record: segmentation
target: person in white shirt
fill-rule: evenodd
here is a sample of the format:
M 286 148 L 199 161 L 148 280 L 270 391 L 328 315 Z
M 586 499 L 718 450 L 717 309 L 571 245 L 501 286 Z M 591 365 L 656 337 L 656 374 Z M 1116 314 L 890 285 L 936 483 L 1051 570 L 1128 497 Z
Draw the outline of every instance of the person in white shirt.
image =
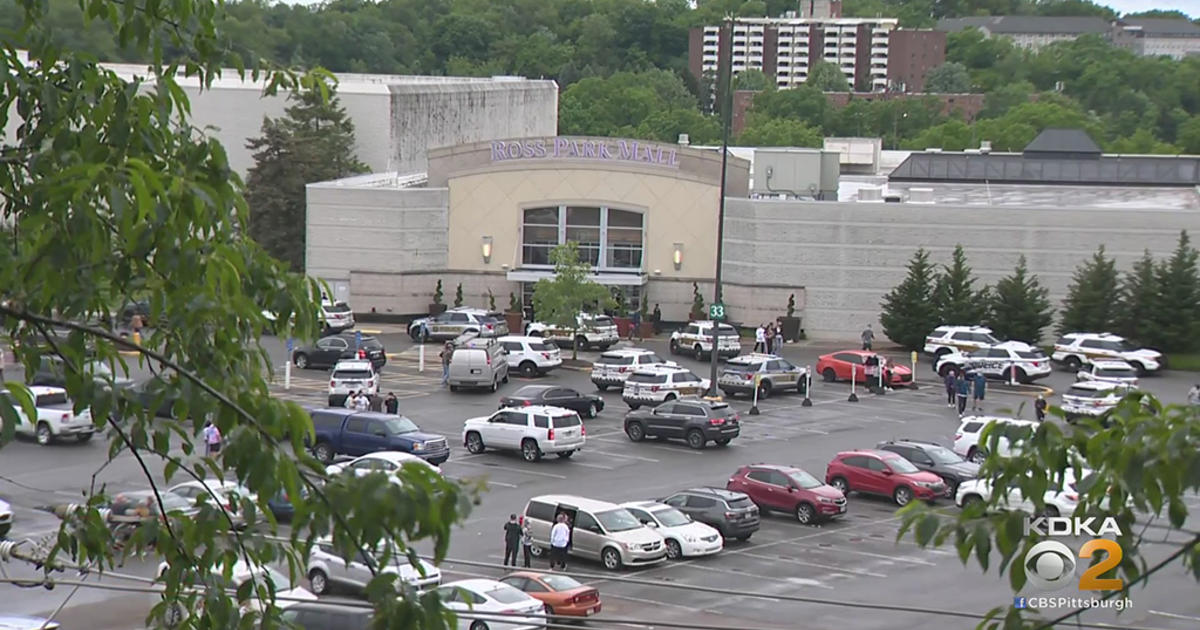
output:
M 203 437 L 206 449 L 205 454 L 210 456 L 218 454 L 221 448 L 222 437 L 218 428 L 210 421 L 206 421 L 203 430 Z
M 761 353 L 766 351 L 766 331 L 764 326 L 760 324 L 755 331 L 755 346 L 754 353 Z
M 550 554 L 550 569 L 560 568 L 565 571 L 566 567 L 567 552 L 570 541 L 570 529 L 566 522 L 567 518 L 566 514 L 559 514 L 556 522 L 551 529 L 550 534 L 551 553 Z
M 347 397 L 344 402 L 344 407 L 348 409 L 357 410 L 357 400 L 359 395 L 357 391 L 352 391 Z
M 370 411 L 371 401 L 370 396 L 361 392 L 356 401 L 355 406 L 356 411 Z

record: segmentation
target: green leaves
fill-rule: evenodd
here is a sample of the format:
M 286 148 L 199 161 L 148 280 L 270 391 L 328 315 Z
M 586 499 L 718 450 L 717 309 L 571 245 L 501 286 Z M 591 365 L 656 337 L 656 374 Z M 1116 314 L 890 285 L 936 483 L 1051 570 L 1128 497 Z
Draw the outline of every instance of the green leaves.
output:
M 554 278 L 538 280 L 534 288 L 533 299 L 535 315 L 539 321 L 560 329 L 576 331 L 581 324 L 580 317 L 581 313 L 594 313 L 609 307 L 613 300 L 607 288 L 587 278 L 591 271 L 591 265 L 580 260 L 578 243 L 570 241 L 551 250 L 550 258 L 555 265 Z

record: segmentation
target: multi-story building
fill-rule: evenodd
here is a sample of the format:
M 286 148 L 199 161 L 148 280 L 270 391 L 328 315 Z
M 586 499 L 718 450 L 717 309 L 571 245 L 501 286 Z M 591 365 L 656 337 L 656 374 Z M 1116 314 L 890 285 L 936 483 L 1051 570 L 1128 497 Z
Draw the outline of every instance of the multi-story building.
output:
M 1033 50 L 1061 41 L 1070 41 L 1087 34 L 1096 34 L 1107 38 L 1111 37 L 1112 29 L 1110 23 L 1098 17 L 997 16 L 983 16 L 979 17 L 947 18 L 938 21 L 937 30 L 952 32 L 964 30 L 968 28 L 977 28 L 987 37 L 999 36 L 1009 38 L 1016 46 Z
M 913 91 L 919 90 L 928 71 L 944 62 L 945 36 L 933 31 L 915 31 L 897 30 L 898 20 L 894 18 L 827 18 L 786 17 L 782 18 L 740 18 L 733 21 L 726 35 L 720 25 L 692 29 L 689 45 L 689 68 L 696 77 L 716 76 L 727 55 L 733 74 L 753 69 L 760 70 L 773 79 L 779 88 L 795 87 L 807 81 L 811 67 L 820 61 L 832 63 L 842 71 L 853 88 L 862 91 L 880 91 L 903 84 Z M 904 54 L 892 60 L 893 45 L 904 49 Z
M 1114 24 L 1115 31 L 1113 38 L 1114 42 L 1130 49 L 1136 54 L 1143 56 L 1166 56 L 1176 59 L 1181 59 L 1187 56 L 1200 54 L 1200 26 L 1182 19 L 1144 18 L 1125 18 Z

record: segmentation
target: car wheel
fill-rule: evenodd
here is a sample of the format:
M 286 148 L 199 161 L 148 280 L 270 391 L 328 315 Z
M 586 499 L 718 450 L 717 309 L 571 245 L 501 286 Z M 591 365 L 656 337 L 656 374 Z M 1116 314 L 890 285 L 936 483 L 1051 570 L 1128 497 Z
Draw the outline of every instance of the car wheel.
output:
M 314 457 L 323 463 L 328 464 L 332 462 L 334 455 L 333 451 L 329 444 L 321 442 L 316 445 L 313 450 Z
M 540 460 L 542 456 L 540 449 L 536 441 L 528 438 L 522 441 L 521 450 L 523 458 L 528 462 L 535 462 Z
M 968 455 L 967 459 L 971 462 L 977 464 L 983 464 L 986 459 L 986 454 L 980 449 L 972 448 Z
M 669 340 L 669 352 L 673 355 L 679 354 L 679 349 L 677 341 L 674 339 Z
M 186 616 L 182 606 L 177 602 L 171 602 L 164 613 L 164 624 L 169 628 L 174 628 L 180 626 Z
M 945 355 L 951 352 L 949 348 L 943 348 L 938 349 L 934 354 L 935 360 L 935 364 L 939 360 Z
M 541 547 L 536 545 L 530 546 L 530 552 L 531 556 L 538 558 L 542 557 L 546 554 L 545 550 Z
M 318 569 L 314 569 L 309 575 L 310 589 L 312 593 L 319 596 L 325 594 L 329 591 L 329 584 L 327 575 L 322 571 Z
M 587 408 L 585 412 L 586 417 L 591 418 L 595 418 L 598 413 L 597 407 L 595 403 L 590 403 Z
M 979 495 L 975 494 L 971 494 L 964 497 L 962 501 L 962 509 L 967 509 L 974 505 L 981 504 L 983 503 L 983 498 Z
M 1139 377 L 1143 377 L 1148 375 L 1148 372 L 1145 367 L 1141 362 L 1131 361 L 1130 364 L 1136 371 Z
M 688 432 L 686 437 L 688 445 L 692 448 L 697 450 L 701 450 L 705 448 L 706 440 L 702 432 L 696 429 L 693 429 Z
M 736 394 L 736 393 L 726 389 L 721 389 L 721 391 L 724 397 L 730 398 L 734 398 Z
M 77 442 L 81 443 L 85 443 L 91 440 L 93 433 L 83 433 L 77 435 L 76 438 Z
M 761 399 L 765 399 L 769 397 L 771 393 L 772 387 L 770 383 L 763 381 L 765 382 L 760 382 L 758 396 Z
M 606 384 L 596 384 L 597 390 L 603 392 L 607 391 L 609 386 Z
M 641 405 L 636 403 L 627 403 L 628 407 L 632 410 L 636 410 L 640 408 Z
M 1069 356 L 1064 359 L 1063 363 L 1065 367 L 1068 371 L 1077 371 L 1081 368 L 1082 364 L 1081 360 L 1075 356 Z
M 745 542 L 749 540 L 751 538 L 752 534 L 744 534 L 736 537 L 735 539 L 739 541 L 740 542 Z
M 455 385 L 450 385 L 448 389 L 452 392 L 456 392 L 459 390 L 459 386 Z
M 726 446 L 730 443 L 731 439 L 732 438 L 723 438 L 715 440 L 715 443 L 720 446 Z
M 625 432 L 631 441 L 638 442 L 642 441 L 645 437 L 645 427 L 639 422 L 632 422 L 626 426 Z
M 520 364 L 519 368 L 523 376 L 530 378 L 536 377 L 538 374 L 537 366 L 531 361 L 526 361 Z
M 54 436 L 48 424 L 44 422 L 37 425 L 36 434 L 37 443 L 43 446 L 51 444 L 54 440 Z
M 588 347 L 588 342 L 586 337 L 582 336 L 577 336 L 574 340 L 576 350 L 586 350 Z
M 300 369 L 307 369 L 309 366 L 309 359 L 306 354 L 302 353 L 297 353 L 294 357 L 293 361 L 295 366 Z
M 847 480 L 841 477 L 835 477 L 830 481 L 830 485 L 838 490 L 844 494 L 842 495 L 847 495 L 850 493 L 850 489 Z
M 953 499 L 955 497 L 957 492 L 958 484 L 955 480 L 945 477 L 943 477 L 943 481 L 946 487 L 945 497 Z
M 822 371 L 822 377 L 825 382 L 836 382 L 836 371 L 832 368 L 827 368 Z
M 913 493 L 911 489 L 906 486 L 898 486 L 893 493 L 893 498 L 896 504 L 902 507 L 908 504 L 913 499 Z
M 1050 505 L 1048 504 L 1044 506 L 1042 515 L 1049 518 L 1059 517 L 1060 512 L 1056 506 Z
M 1006 369 L 1003 375 L 1005 382 L 1011 382 L 1015 381 L 1016 383 L 1023 384 L 1027 383 L 1027 376 L 1023 369 L 1009 367 L 1011 368 Z
M 507 372 L 507 370 L 504 375 L 501 379 L 501 383 L 506 385 L 509 381 L 509 376 Z
M 480 620 L 476 620 L 470 625 L 469 630 L 489 630 L 489 625 L 485 622 Z
M 601 556 L 602 562 L 606 569 L 611 570 L 616 570 L 621 568 L 623 563 L 619 552 L 614 547 L 606 547 L 603 551 Z
M 493 378 L 493 381 L 491 382 L 490 389 L 491 392 L 494 393 L 498 390 L 498 383 L 497 379 Z
M 566 451 L 557 453 L 557 457 L 561 459 L 569 459 L 573 455 L 575 451 Z
M 528 332 L 528 336 L 540 338 L 543 337 L 543 332 L 539 331 Z
M 680 543 L 673 539 L 667 539 L 665 545 L 666 543 L 667 558 L 673 560 L 681 558 L 683 554 Z
M 798 522 L 802 524 L 813 524 L 816 520 L 816 510 L 811 504 L 803 502 L 797 505 L 795 509 L 795 516 Z
M 472 454 L 479 454 L 484 452 L 486 448 L 480 434 L 476 432 L 467 433 L 466 440 L 466 449 Z
M 704 353 L 700 345 L 696 345 L 693 349 L 694 358 L 697 360 L 704 360 Z

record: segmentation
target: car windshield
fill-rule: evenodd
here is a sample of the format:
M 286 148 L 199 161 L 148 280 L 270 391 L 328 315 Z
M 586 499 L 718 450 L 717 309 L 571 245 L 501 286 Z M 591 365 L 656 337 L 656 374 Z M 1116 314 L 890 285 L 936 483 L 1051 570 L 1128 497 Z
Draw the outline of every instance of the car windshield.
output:
M 794 469 L 788 473 L 789 478 L 800 488 L 805 489 L 812 489 L 823 485 L 823 483 L 804 470 Z
M 341 370 L 335 370 L 333 374 L 333 379 L 346 380 L 359 380 L 371 378 L 372 374 L 369 370 L 354 370 L 345 369 Z
M 666 383 L 666 375 L 662 374 L 645 374 L 633 373 L 627 380 L 634 383 Z
M 549 352 L 557 350 L 557 346 L 551 344 L 543 341 L 534 341 L 529 343 L 529 348 L 534 351 L 541 352 Z
M 692 521 L 686 515 L 674 508 L 655 510 L 652 515 L 665 527 L 676 527 L 688 524 Z
M 403 416 L 394 417 L 388 417 L 383 420 L 391 434 L 398 434 L 409 433 L 419 431 L 419 427 L 409 419 Z
M 346 313 L 351 311 L 351 309 L 346 302 L 337 302 L 332 304 L 327 304 L 323 306 L 325 311 L 335 313 Z
M 553 422 L 554 428 L 566 428 L 578 426 L 582 423 L 578 415 L 573 413 L 559 416 L 553 416 Z
M 742 497 L 727 501 L 728 506 L 732 509 L 746 509 L 753 506 L 753 504 L 749 497 Z
M 925 453 L 937 464 L 952 464 L 964 461 L 962 457 L 959 456 L 952 451 L 944 447 L 938 446 L 934 446 L 925 448 Z
M 555 591 L 562 591 L 571 590 L 583 586 L 580 582 L 568 576 L 555 574 L 545 574 L 541 576 L 541 581 Z
M 542 393 L 548 389 L 548 387 L 543 385 L 528 385 L 519 389 L 513 393 L 512 397 L 517 398 L 524 398 L 535 399 L 539 398 Z
M 1123 378 L 1136 376 L 1136 372 L 1133 368 L 1127 367 L 1112 367 L 1110 368 L 1097 368 L 1095 372 L 1095 376 L 1106 377 L 1119 377 Z
M 731 326 L 727 325 L 719 325 L 717 334 L 721 337 L 738 337 L 738 331 Z
M 1017 351 L 1017 355 L 1021 358 L 1027 359 L 1042 360 L 1047 359 L 1046 355 L 1041 350 L 1036 350 L 1034 351 Z
M 885 462 L 894 472 L 902 474 L 908 474 L 915 473 L 919 471 L 912 463 L 907 460 L 900 457 L 892 457 L 884 459 Z
M 607 532 L 612 533 L 634 530 L 643 526 L 631 513 L 624 509 L 615 509 L 610 511 L 600 512 L 595 514 L 596 519 L 603 527 Z
M 629 356 L 613 355 L 605 354 L 600 357 L 599 363 L 614 365 L 632 365 L 634 361 L 633 357 Z
M 38 395 L 35 401 L 35 407 L 46 408 L 60 407 L 69 404 L 69 400 L 65 392 L 57 392 Z
M 762 364 L 760 363 L 727 363 L 725 367 L 725 371 L 739 373 L 747 373 L 760 371 L 759 370 Z
M 596 327 L 608 327 L 615 326 L 614 321 L 609 317 L 604 315 L 600 315 L 595 317 L 591 320 L 591 324 Z
M 1098 390 L 1087 388 L 1083 388 L 1071 387 L 1066 394 L 1066 395 L 1079 398 L 1104 398 L 1111 394 L 1111 390 Z
M 270 582 L 274 585 L 276 590 L 286 590 L 291 588 L 291 582 L 288 578 L 278 571 L 269 567 L 255 568 L 253 577 L 256 581 L 264 579 Z M 239 584 L 239 585 L 249 581 L 249 577 L 243 580 Z
M 378 350 L 383 348 L 383 346 L 379 341 L 372 337 L 364 337 L 361 344 L 361 347 L 368 350 Z
M 503 604 L 513 604 L 528 600 L 529 596 L 521 591 L 511 586 L 506 585 L 502 585 L 484 593 L 488 597 Z

